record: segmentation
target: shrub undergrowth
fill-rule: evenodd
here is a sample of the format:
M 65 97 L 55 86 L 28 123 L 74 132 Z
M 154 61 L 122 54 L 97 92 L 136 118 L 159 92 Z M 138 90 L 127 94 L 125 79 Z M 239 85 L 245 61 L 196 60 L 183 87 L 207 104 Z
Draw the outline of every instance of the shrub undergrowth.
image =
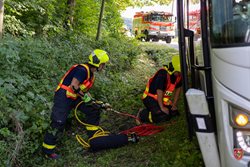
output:
M 135 114 L 138 109 L 143 106 L 140 99 L 148 78 L 163 64 L 170 60 L 171 55 L 176 54 L 176 50 L 160 46 L 156 47 L 153 45 L 140 45 L 134 40 L 118 37 L 108 37 L 99 41 L 95 41 L 84 36 L 71 35 L 59 36 L 52 39 L 34 38 L 13 38 L 7 35 L 0 43 L 0 65 L 1 69 L 0 78 L 0 119 L 0 166 L 120 166 L 160 166 L 164 164 L 163 166 L 191 166 L 195 164 L 200 164 L 201 160 L 200 154 L 195 143 L 191 145 L 187 138 L 187 134 L 183 135 L 184 128 L 177 136 L 172 135 L 170 139 L 165 132 L 156 136 L 152 136 L 148 138 L 143 138 L 140 144 L 134 146 L 130 145 L 119 149 L 109 150 L 94 154 L 86 152 L 76 141 L 74 137 L 75 132 L 79 130 L 79 125 L 73 120 L 73 128 L 64 135 L 59 144 L 60 150 L 64 158 L 58 161 L 50 161 L 44 158 L 40 151 L 44 134 L 49 125 L 50 116 L 53 98 L 54 90 L 63 74 L 74 64 L 86 62 L 91 51 L 96 48 L 100 48 L 106 50 L 109 54 L 111 60 L 106 69 L 103 73 L 97 74 L 96 82 L 91 92 L 95 98 L 111 103 L 115 109 L 124 112 Z M 114 132 L 119 132 L 122 128 L 135 125 L 132 119 L 125 118 L 121 118 L 111 113 L 104 113 L 102 120 L 103 126 Z M 181 122 L 185 119 L 184 117 L 177 120 Z M 172 147 L 172 141 L 178 149 Z M 183 128 L 185 122 L 180 125 Z

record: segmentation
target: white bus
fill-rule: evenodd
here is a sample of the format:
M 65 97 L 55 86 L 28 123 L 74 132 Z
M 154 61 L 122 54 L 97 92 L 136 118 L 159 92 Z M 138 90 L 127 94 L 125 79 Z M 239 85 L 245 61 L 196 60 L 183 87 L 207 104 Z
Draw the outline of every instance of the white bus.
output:
M 250 167 L 250 70 L 250 0 L 200 0 L 201 28 L 201 41 L 194 43 L 192 31 L 187 29 L 183 20 L 187 20 L 188 12 L 191 11 L 189 0 L 177 0 L 177 13 L 179 45 L 184 83 L 184 89 L 186 96 L 185 102 L 187 119 L 189 128 L 190 139 L 196 133 L 205 165 L 213 167 L 217 166 L 226 167 Z

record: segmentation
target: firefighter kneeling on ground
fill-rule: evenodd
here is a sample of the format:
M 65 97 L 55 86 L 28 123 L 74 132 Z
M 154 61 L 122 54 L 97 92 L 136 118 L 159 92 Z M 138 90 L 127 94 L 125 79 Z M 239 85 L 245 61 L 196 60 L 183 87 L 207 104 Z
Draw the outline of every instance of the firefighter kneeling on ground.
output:
M 92 86 L 94 82 L 94 73 L 100 71 L 104 68 L 106 63 L 109 61 L 109 57 L 105 51 L 98 49 L 96 49 L 90 54 L 88 63 L 74 65 L 67 71 L 61 80 L 56 90 L 54 97 L 54 104 L 52 109 L 51 120 L 51 124 L 48 130 L 45 135 L 43 144 L 42 149 L 46 156 L 52 159 L 56 159 L 60 157 L 55 151 L 57 141 L 60 135 L 64 130 L 67 119 L 72 109 L 73 109 L 77 106 L 78 110 L 85 114 L 85 123 L 91 126 L 86 126 L 87 136 L 88 134 L 89 140 L 90 150 L 97 151 L 103 149 L 114 148 L 126 145 L 129 141 L 133 142 L 137 142 L 139 140 L 135 134 L 129 135 L 120 134 L 118 135 L 106 135 L 98 137 L 93 137 L 95 133 L 99 131 L 99 126 L 101 108 L 95 103 L 91 102 L 92 98 L 88 91 Z M 77 104 L 82 103 L 79 105 Z
M 179 115 L 177 107 L 177 103 L 180 95 L 182 83 L 180 68 L 180 59 L 178 55 L 172 56 L 172 61 L 167 65 L 157 71 L 152 78 L 150 78 L 148 82 L 142 98 L 144 104 L 146 108 L 138 111 L 137 117 L 141 120 L 142 123 L 146 122 L 153 123 L 157 123 L 165 121 L 170 120 L 171 117 Z M 171 97 L 173 97 L 173 102 L 171 101 Z M 140 123 L 137 121 L 138 125 Z

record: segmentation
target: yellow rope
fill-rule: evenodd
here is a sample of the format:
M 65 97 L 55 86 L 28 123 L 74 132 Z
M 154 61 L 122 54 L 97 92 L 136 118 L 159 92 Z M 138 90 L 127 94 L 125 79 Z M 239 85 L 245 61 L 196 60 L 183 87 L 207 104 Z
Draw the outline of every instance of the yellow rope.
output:
M 91 147 L 90 146 L 89 141 L 95 138 L 99 137 L 108 136 L 109 134 L 109 132 L 107 131 L 105 131 L 99 126 L 94 125 L 85 123 L 81 121 L 77 115 L 77 110 L 79 106 L 84 102 L 82 101 L 79 103 L 78 103 L 74 111 L 75 116 L 79 123 L 80 122 L 82 125 L 90 127 L 95 127 L 99 129 L 100 130 L 96 131 L 92 137 L 88 139 L 88 142 L 87 142 L 80 137 L 80 135 L 76 135 L 76 138 L 79 143 L 85 148 L 87 149 Z
M 85 142 L 79 135 L 76 135 L 76 137 L 77 141 L 86 149 L 91 147 L 90 146 L 89 143 Z

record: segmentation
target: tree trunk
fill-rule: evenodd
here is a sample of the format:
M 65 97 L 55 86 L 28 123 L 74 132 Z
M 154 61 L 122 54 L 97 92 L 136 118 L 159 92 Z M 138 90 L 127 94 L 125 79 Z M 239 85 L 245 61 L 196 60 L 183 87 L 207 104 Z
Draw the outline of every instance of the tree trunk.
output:
M 74 16 L 74 9 L 76 4 L 75 0 L 68 0 L 69 12 L 69 18 L 71 25 L 73 25 L 74 19 L 73 14 Z
M 101 30 L 101 25 L 103 14 L 104 8 L 104 4 L 105 0 L 102 0 L 101 8 L 100 13 L 98 27 L 97 31 L 96 40 L 98 41 L 100 36 Z
M 65 24 L 65 28 L 68 30 L 72 29 L 72 28 L 74 21 L 74 16 L 73 18 L 74 13 L 74 9 L 76 4 L 75 0 L 67 0 L 67 3 L 68 9 L 66 13 L 67 19 L 66 17 Z
M 0 40 L 2 38 L 3 34 L 3 23 L 4 9 L 4 0 L 0 0 Z

